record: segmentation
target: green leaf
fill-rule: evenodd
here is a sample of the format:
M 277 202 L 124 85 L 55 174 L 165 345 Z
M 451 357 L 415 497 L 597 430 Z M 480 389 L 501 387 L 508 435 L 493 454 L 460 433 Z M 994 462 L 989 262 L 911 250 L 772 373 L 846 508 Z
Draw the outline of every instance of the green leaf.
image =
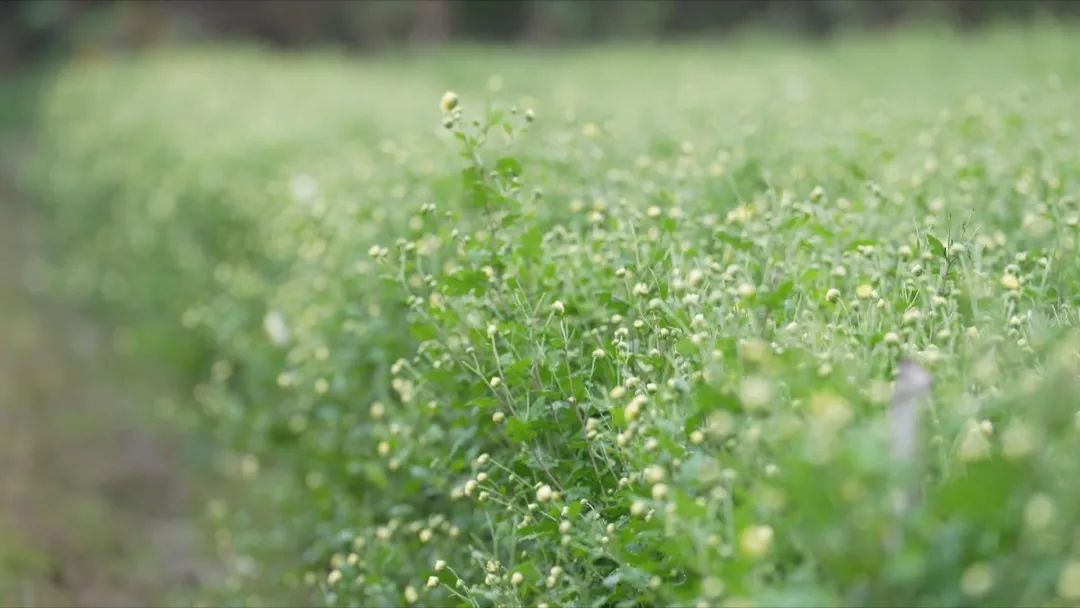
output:
M 511 417 L 507 419 L 506 430 L 507 436 L 512 440 L 518 442 L 525 442 L 535 438 L 536 432 L 532 429 L 528 423 L 516 417 Z
M 410 328 L 411 334 L 418 340 L 422 341 L 435 339 L 438 335 L 435 327 L 428 323 L 413 323 Z
M 945 258 L 947 257 L 946 249 L 939 239 L 928 233 L 926 237 L 932 251 L 940 257 Z
M 498 401 L 491 397 L 485 396 L 468 401 L 468 406 L 483 411 L 494 409 L 499 405 Z
M 479 270 L 462 270 L 448 277 L 445 282 L 447 295 L 464 295 L 475 289 L 481 292 L 486 291 L 488 279 L 486 274 Z
M 698 411 L 706 413 L 722 409 L 732 411 L 737 411 L 741 408 L 741 404 L 734 397 L 707 383 L 700 383 L 695 388 L 694 398 Z
M 1012 516 L 1006 508 L 1009 497 L 1018 495 L 1019 487 L 1025 479 L 1022 468 L 1015 463 L 996 458 L 969 465 L 964 473 L 950 480 L 939 489 L 934 503 L 939 513 L 962 517 L 970 521 L 987 525 L 998 525 Z
M 519 242 L 519 249 L 523 258 L 528 260 L 538 258 L 542 252 L 542 242 L 544 234 L 544 230 L 539 226 L 533 226 L 520 237 Z
M 474 206 L 481 207 L 485 205 L 488 201 L 489 189 L 484 180 L 483 170 L 479 167 L 473 166 L 465 169 L 461 173 L 467 201 Z
M 533 362 L 533 358 L 523 358 L 505 369 L 504 373 L 506 381 L 515 383 L 519 381 L 527 379 L 532 370 Z
M 763 303 L 770 309 L 776 308 L 784 303 L 792 292 L 794 288 L 794 283 L 790 280 L 786 280 L 779 285 L 763 299 Z
M 509 177 L 521 176 L 523 169 L 519 161 L 512 157 L 503 157 L 496 162 L 496 171 L 501 175 Z
M 748 251 L 753 249 L 753 245 L 750 241 L 724 231 L 718 230 L 714 232 L 714 238 L 740 251 Z

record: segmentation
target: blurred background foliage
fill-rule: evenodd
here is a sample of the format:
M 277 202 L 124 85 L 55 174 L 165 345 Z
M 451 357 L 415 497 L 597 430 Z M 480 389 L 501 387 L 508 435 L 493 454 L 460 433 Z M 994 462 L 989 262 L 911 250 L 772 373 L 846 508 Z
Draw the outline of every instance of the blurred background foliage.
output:
M 449 41 L 520 42 L 541 46 L 610 39 L 653 39 L 694 36 L 725 36 L 742 29 L 765 28 L 818 38 L 843 30 L 885 28 L 915 21 L 947 22 L 962 30 L 1005 19 L 1023 20 L 1075 18 L 1080 16 L 1080 3 L 1058 0 L 997 1 L 989 0 L 777 0 L 578 2 L 563 0 L 406 0 L 398 2 L 364 2 L 265 0 L 230 1 L 190 0 L 159 2 L 104 0 L 17 0 L 0 3 L 0 70 L 8 71 L 43 58 L 139 49 L 172 42 L 238 39 L 286 49 L 316 44 L 366 52 L 391 47 L 431 45 Z

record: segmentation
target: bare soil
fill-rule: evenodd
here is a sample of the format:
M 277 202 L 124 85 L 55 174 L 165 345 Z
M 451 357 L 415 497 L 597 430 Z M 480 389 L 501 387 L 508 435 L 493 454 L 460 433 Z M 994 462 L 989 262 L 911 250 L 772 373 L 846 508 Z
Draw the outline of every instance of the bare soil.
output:
M 156 606 L 190 602 L 198 588 L 213 584 L 219 568 L 206 540 L 202 517 L 207 479 L 184 458 L 184 438 L 151 416 L 156 400 L 176 389 L 150 369 L 137 369 L 114 354 L 109 333 L 64 305 L 34 293 L 33 266 L 41 247 L 31 213 L 14 204 L 11 188 L 0 173 L 0 606 Z

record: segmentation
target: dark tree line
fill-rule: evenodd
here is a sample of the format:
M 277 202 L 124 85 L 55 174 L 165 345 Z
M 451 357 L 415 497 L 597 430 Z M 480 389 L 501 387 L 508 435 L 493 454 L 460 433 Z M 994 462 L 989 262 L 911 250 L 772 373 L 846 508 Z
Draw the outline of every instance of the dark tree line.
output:
M 684 35 L 720 35 L 749 25 L 812 36 L 825 36 L 838 29 L 880 27 L 915 19 L 945 21 L 959 27 L 973 27 L 994 19 L 1029 19 L 1039 15 L 1080 17 L 1080 2 L 1067 0 L 689 0 L 572 1 L 568 0 L 418 0 L 345 2 L 338 0 L 177 0 L 156 2 L 133 0 L 10 0 L 0 3 L 0 65 L 10 65 L 52 53 L 64 53 L 90 44 L 115 48 L 138 48 L 161 41 L 182 38 L 240 38 L 288 48 L 314 44 L 332 44 L 360 50 L 403 44 L 435 44 L 449 40 L 521 41 L 536 44 L 628 37 L 660 38 Z

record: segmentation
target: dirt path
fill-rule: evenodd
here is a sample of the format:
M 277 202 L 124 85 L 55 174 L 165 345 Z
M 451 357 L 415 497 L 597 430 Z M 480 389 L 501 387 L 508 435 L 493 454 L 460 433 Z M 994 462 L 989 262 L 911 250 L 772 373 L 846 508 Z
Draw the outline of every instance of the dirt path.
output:
M 197 589 L 212 584 L 218 570 L 200 524 L 208 481 L 184 457 L 182 439 L 149 416 L 155 402 L 171 388 L 142 369 L 130 369 L 111 353 L 109 335 L 68 308 L 32 294 L 26 268 L 40 249 L 32 217 L 16 206 L 0 172 L 0 605 L 53 606 L 153 606 L 191 602 Z

